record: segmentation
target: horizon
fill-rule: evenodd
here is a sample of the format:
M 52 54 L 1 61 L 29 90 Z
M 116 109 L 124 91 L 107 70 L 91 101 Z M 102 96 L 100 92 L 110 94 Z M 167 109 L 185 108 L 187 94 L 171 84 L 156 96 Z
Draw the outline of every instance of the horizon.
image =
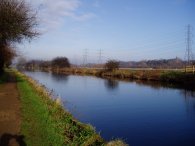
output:
M 20 51 L 26 58 L 33 59 L 39 59 L 50 60 L 58 56 L 64 56 L 70 59 L 70 62 L 81 65 L 84 59 L 88 63 L 97 63 L 100 61 L 104 62 L 110 59 L 128 61 L 132 60 L 136 61 L 143 60 L 166 59 L 178 57 L 184 60 L 186 49 L 186 44 L 185 40 L 187 32 L 186 26 L 189 24 L 193 27 L 195 26 L 195 18 L 192 16 L 195 11 L 193 8 L 195 5 L 195 1 L 191 0 L 167 0 L 163 1 L 157 0 L 151 0 L 147 1 L 139 0 L 125 0 L 121 1 L 115 0 L 108 0 L 104 1 L 100 0 L 56 0 L 55 4 L 50 0 L 46 1 L 28 0 L 38 12 L 39 21 L 40 21 L 39 29 L 42 34 L 38 39 L 34 40 L 30 43 L 24 43 L 23 45 L 19 45 Z M 194 53 L 193 47 L 192 45 L 193 55 Z
M 138 61 L 132 60 L 126 60 L 128 61 L 120 60 L 113 60 L 115 61 L 123 63 L 134 62 L 138 63 L 139 62 L 146 61 L 144 62 L 151 61 L 157 61 L 168 60 L 166 61 L 171 60 L 175 60 L 177 59 L 183 62 L 185 62 L 187 61 L 183 59 L 178 57 L 174 57 L 176 58 L 172 58 L 164 59 L 163 58 L 157 59 L 150 59 L 136 60 Z M 43 61 L 49 62 L 56 58 L 63 58 L 66 56 L 59 56 L 55 57 L 51 59 L 29 59 L 29 60 L 27 59 L 26 61 L 27 63 L 32 61 L 36 61 L 40 62 L 38 61 L 43 62 L 41 61 L 45 62 Z M 82 65 L 80 66 L 84 65 L 88 65 L 92 64 L 93 65 L 104 64 L 107 62 L 100 62 L 102 63 L 97 62 L 91 63 L 93 62 L 89 62 L 85 64 L 82 63 L 82 62 L 79 64 L 75 64 L 71 62 L 70 63 L 70 64 L 75 65 L 80 65 L 78 66 Z M 191 62 L 195 61 L 195 59 L 194 59 L 190 61 L 193 61 Z M 67 58 L 68 60 L 70 59 L 68 58 Z

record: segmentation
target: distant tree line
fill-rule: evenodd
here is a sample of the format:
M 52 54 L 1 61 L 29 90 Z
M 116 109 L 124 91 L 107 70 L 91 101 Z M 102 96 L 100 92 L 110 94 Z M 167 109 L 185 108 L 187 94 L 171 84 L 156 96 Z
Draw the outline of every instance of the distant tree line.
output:
M 71 65 L 68 58 L 64 57 L 57 57 L 53 59 L 48 61 L 38 60 L 34 60 L 26 61 L 26 60 L 22 58 L 18 60 L 18 62 L 17 67 L 20 68 L 31 69 L 35 69 L 52 68 L 70 68 L 71 66 Z M 111 60 L 107 61 L 104 65 L 104 69 L 108 71 L 113 71 L 119 69 L 119 62 L 115 60 Z
M 184 68 L 187 63 L 187 62 L 182 60 L 178 58 L 174 58 L 176 59 L 168 59 L 152 60 L 134 61 L 125 62 L 123 61 L 109 60 L 104 64 L 98 64 L 99 65 L 99 68 L 103 68 L 107 71 L 112 71 L 116 70 L 120 68 L 150 68 L 159 69 L 178 68 Z M 68 58 L 64 57 L 57 57 L 52 60 L 47 61 L 39 60 L 35 60 L 27 61 L 24 59 L 23 58 L 19 59 L 18 63 L 18 67 L 33 68 L 68 68 L 72 66 L 73 67 L 84 67 L 81 65 L 76 65 L 72 64 L 70 65 Z M 90 68 L 98 68 L 96 64 L 90 64 L 85 66 L 86 68 L 86 66 Z M 191 63 L 195 65 L 195 61 L 191 61 L 193 62 Z M 9 62 L 8 63 L 9 65 Z
M 86 65 L 87 67 L 96 68 L 105 68 L 107 70 L 112 70 L 112 66 L 113 68 L 115 65 L 116 70 L 118 68 L 145 68 L 162 69 L 171 69 L 178 68 L 176 69 L 184 68 L 187 64 L 187 62 L 186 61 L 181 59 L 177 57 L 176 58 L 168 59 L 159 59 L 151 60 L 133 61 L 123 61 L 109 60 L 104 64 L 95 64 L 89 63 L 91 64 Z M 195 60 L 192 60 L 191 63 L 193 65 L 195 65 Z
M 134 61 L 130 61 L 126 62 L 122 61 L 119 62 L 119 66 L 123 68 L 151 68 L 158 69 L 163 68 L 167 69 L 170 68 L 181 68 L 186 67 L 184 66 L 188 63 L 187 62 L 181 59 L 176 57 L 177 58 L 169 59 L 164 59 L 154 60 L 150 60 Z M 195 64 L 195 61 L 191 61 L 192 63 L 190 64 Z
M 184 68 L 187 64 L 187 62 L 186 61 L 181 59 L 177 57 L 176 58 L 170 59 L 159 59 L 151 60 L 133 61 L 123 61 L 109 60 L 104 64 L 93 64 L 91 63 L 86 65 L 86 67 L 95 68 L 106 68 L 104 69 L 109 70 L 110 66 L 119 66 L 115 68 L 145 68 L 162 69 L 176 69 Z M 192 60 L 191 63 L 193 65 L 195 65 L 195 60 Z
M 17 66 L 18 68 L 33 69 L 49 68 L 69 68 L 71 65 L 68 59 L 69 58 L 63 57 L 57 57 L 53 59 L 48 61 L 38 60 L 33 60 L 27 61 L 24 59 L 19 59 Z

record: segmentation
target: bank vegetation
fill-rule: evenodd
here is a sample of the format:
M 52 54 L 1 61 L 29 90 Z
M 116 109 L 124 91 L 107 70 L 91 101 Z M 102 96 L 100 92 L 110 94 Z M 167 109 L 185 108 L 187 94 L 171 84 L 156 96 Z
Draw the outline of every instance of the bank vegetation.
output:
M 40 145 L 47 146 L 49 145 L 56 146 L 68 145 L 73 146 L 77 145 L 84 146 L 119 146 L 127 146 L 122 141 L 118 140 L 107 142 L 95 131 L 95 128 L 90 125 L 81 123 L 77 120 L 68 112 L 62 106 L 59 100 L 55 100 L 51 98 L 51 93 L 46 90 L 45 87 L 39 84 L 35 81 L 21 73 L 15 71 L 17 78 L 17 82 L 21 100 L 22 106 L 22 125 L 21 134 L 25 136 L 25 141 L 28 146 Z

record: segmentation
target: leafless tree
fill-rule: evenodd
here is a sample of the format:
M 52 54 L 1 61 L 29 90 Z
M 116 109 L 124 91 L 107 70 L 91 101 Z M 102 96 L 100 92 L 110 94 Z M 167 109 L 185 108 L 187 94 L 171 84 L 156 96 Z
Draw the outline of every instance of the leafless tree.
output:
M 56 68 L 54 67 L 64 68 L 62 67 L 66 68 L 69 68 L 70 67 L 70 63 L 68 59 L 69 58 L 63 57 L 58 57 L 54 58 L 51 62 L 52 67 Z
M 16 56 L 17 56 L 16 52 L 12 47 L 8 46 L 7 46 L 5 47 L 4 47 L 2 52 L 3 54 L 2 53 L 3 58 L 2 59 L 4 60 L 4 64 L 7 68 L 8 67 L 11 65 L 12 61 L 12 59 Z
M 110 60 L 106 62 L 105 66 L 104 66 L 106 70 L 111 71 L 119 69 L 119 62 L 115 60 Z
M 0 71 L 1 73 L 5 64 L 5 57 L 3 52 L 13 44 L 16 43 L 20 43 L 24 40 L 31 40 L 35 37 L 39 35 L 39 34 L 36 30 L 37 23 L 36 18 L 36 12 L 33 11 L 30 5 L 23 0 L 0 0 Z

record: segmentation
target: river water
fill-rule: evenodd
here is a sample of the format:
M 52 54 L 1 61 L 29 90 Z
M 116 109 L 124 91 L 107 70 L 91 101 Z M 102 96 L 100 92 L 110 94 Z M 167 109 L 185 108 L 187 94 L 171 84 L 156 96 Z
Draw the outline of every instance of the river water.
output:
M 132 146 L 195 146 L 195 92 L 183 89 L 173 88 L 173 86 L 167 86 L 156 83 L 147 83 L 111 80 L 88 76 L 61 75 L 43 72 L 24 72 L 29 76 L 38 81 L 59 96 L 63 102 L 64 107 L 70 111 L 77 119 L 85 123 L 88 123 L 95 127 L 96 131 L 99 132 L 104 139 L 109 140 L 120 138 Z

